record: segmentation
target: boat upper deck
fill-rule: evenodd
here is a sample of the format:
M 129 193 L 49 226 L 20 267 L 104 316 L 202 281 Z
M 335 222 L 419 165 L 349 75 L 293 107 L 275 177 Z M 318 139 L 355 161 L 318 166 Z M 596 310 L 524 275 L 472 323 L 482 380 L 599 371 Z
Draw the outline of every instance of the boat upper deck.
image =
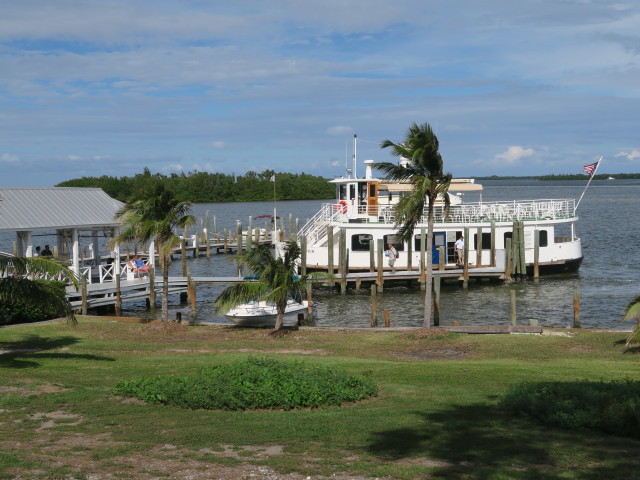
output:
M 434 219 L 436 223 L 469 223 L 527 221 L 558 220 L 569 220 L 575 218 L 575 199 L 540 199 L 534 200 L 504 201 L 467 203 L 460 205 L 451 205 L 445 217 L 444 206 L 440 204 L 434 206 Z M 348 202 L 342 202 L 337 204 L 323 204 L 320 210 L 300 232 L 303 236 L 306 229 L 319 222 L 335 224 L 346 223 L 378 223 L 391 224 L 395 223 L 394 205 L 353 205 Z M 426 224 L 427 218 L 426 206 L 420 223 Z

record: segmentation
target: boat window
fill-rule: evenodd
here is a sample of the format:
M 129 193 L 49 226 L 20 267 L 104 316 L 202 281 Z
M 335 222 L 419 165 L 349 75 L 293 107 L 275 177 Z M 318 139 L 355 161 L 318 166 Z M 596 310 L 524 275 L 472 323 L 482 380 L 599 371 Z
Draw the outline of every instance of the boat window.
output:
M 369 251 L 370 247 L 373 237 L 371 234 L 355 234 L 357 235 L 352 235 L 351 240 L 351 251 Z
M 539 233 L 539 245 L 540 247 L 544 247 L 548 246 L 548 234 L 546 230 L 540 230 Z
M 357 198 L 356 195 L 356 184 L 349 184 L 350 189 L 349 190 L 350 193 L 349 198 L 350 200 L 354 200 Z
M 482 233 L 482 250 L 486 250 L 491 248 L 491 234 L 490 232 L 488 233 Z M 478 238 L 477 234 L 474 234 L 474 249 L 478 251 Z
M 388 235 L 384 235 L 384 247 L 385 251 L 388 247 L 388 244 L 391 243 L 393 244 L 397 251 L 404 251 L 404 243 L 400 238 L 399 236 L 392 234 Z
M 339 187 L 339 199 L 341 200 L 345 200 L 347 199 L 346 195 L 347 191 L 347 186 L 344 184 L 340 184 Z

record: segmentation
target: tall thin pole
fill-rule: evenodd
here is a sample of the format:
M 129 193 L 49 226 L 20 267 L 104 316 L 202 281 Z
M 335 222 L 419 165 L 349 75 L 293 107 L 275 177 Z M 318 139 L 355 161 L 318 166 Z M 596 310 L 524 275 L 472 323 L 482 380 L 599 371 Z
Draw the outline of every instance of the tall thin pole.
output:
M 356 168 L 357 166 L 357 136 L 358 135 L 354 134 L 354 138 L 353 157 L 353 179 L 357 178 Z
M 603 158 L 601 155 L 599 159 L 596 163 L 596 166 L 587 183 L 584 190 L 581 195 L 574 209 L 574 215 L 584 195 L 592 180 L 596 174 L 597 170 L 602 162 Z

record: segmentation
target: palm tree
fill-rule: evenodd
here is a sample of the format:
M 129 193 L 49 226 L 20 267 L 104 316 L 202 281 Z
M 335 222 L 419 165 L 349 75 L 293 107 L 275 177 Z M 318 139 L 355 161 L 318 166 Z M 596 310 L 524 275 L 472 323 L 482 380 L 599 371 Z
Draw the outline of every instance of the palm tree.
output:
M 420 125 L 413 123 L 408 130 L 403 141 L 397 144 L 387 139 L 380 144 L 381 149 L 391 147 L 391 154 L 409 160 L 407 165 L 399 165 L 388 162 L 375 163 L 374 167 L 383 172 L 389 178 L 396 181 L 405 181 L 413 184 L 412 192 L 400 199 L 395 208 L 395 228 L 399 227 L 398 234 L 404 242 L 411 242 L 415 228 L 420 222 L 427 206 L 427 236 L 426 243 L 427 259 L 425 267 L 426 283 L 424 306 L 423 326 L 427 328 L 431 327 L 433 270 L 431 256 L 433 241 L 434 205 L 439 195 L 445 201 L 445 215 L 449 206 L 449 199 L 447 193 L 451 180 L 451 173 L 443 174 L 443 161 L 439 151 L 439 143 L 428 122 Z
M 75 324 L 76 320 L 70 304 L 57 286 L 51 282 L 38 281 L 45 277 L 58 278 L 64 281 L 69 281 L 77 287 L 78 283 L 72 271 L 53 259 L 44 257 L 31 258 L 0 255 L 0 302 L 9 305 L 18 303 L 47 308 L 51 310 L 57 315 L 67 317 L 68 321 Z
M 240 304 L 260 300 L 272 301 L 276 304 L 277 316 L 275 326 L 275 331 L 282 329 L 285 309 L 291 293 L 305 290 L 309 282 L 316 283 L 332 277 L 329 273 L 315 273 L 301 276 L 297 276 L 297 262 L 301 253 L 300 247 L 296 241 L 288 241 L 284 248 L 284 254 L 282 258 L 274 258 L 268 245 L 260 244 L 238 256 L 236 260 L 240 265 L 246 265 L 257 278 L 255 282 L 243 282 L 226 288 L 213 303 L 222 314 Z
M 172 192 L 166 189 L 162 183 L 158 183 L 143 192 L 137 194 L 117 212 L 116 217 L 122 224 L 120 234 L 114 238 L 111 242 L 125 242 L 132 238 L 136 238 L 138 242 L 145 243 L 155 240 L 161 266 L 163 283 L 162 296 L 162 321 L 168 321 L 169 268 L 172 252 L 180 243 L 180 239 L 173 233 L 177 229 L 182 229 L 191 225 L 195 222 L 195 217 L 188 214 L 192 203 L 178 200 Z
M 633 332 L 628 336 L 626 342 L 625 347 L 629 347 L 633 345 L 640 345 L 640 295 L 637 295 L 627 306 L 625 312 L 624 320 L 631 320 L 635 319 L 637 321 L 637 325 Z

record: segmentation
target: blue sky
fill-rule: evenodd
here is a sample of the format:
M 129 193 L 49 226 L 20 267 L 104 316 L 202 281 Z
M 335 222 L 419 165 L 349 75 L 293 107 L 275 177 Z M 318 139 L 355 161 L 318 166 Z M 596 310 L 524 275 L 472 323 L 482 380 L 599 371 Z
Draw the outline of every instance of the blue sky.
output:
M 351 158 L 353 134 L 358 134 L 358 160 L 388 161 L 394 158 L 377 146 L 383 140 L 400 141 L 411 122 L 429 122 L 437 132 L 446 170 L 458 176 L 582 173 L 582 166 L 604 156 L 600 173 L 640 172 L 640 3 L 635 1 L 545 0 L 451 0 L 339 0 L 201 1 L 0 0 L 0 186 L 50 185 L 79 176 L 132 175 L 147 167 L 153 172 L 207 171 L 240 174 L 268 169 L 333 177 L 344 173 L 346 159 Z

